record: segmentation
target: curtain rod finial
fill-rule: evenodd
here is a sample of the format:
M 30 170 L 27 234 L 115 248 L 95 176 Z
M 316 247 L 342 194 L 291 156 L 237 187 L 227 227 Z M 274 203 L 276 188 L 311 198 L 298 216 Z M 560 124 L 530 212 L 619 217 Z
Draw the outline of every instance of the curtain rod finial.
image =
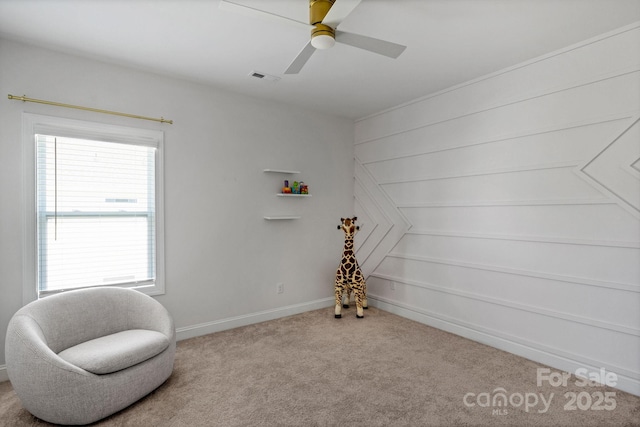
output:
M 20 96 L 14 96 L 10 94 L 8 94 L 8 99 L 13 100 L 20 100 L 24 102 L 26 102 L 26 95 L 23 94 L 20 98 Z

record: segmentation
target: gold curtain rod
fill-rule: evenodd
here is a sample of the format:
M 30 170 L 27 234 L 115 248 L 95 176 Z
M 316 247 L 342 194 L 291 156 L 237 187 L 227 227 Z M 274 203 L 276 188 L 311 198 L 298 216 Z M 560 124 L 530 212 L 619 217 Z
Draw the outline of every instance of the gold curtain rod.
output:
M 162 118 L 154 118 L 131 114 L 100 109 L 94 108 L 61 103 L 50 101 L 35 99 L 26 97 L 25 95 L 21 96 L 14 96 L 9 94 L 7 99 L 14 100 L 19 100 L 25 102 L 31 102 L 62 107 L 82 110 L 95 112 L 114 115 L 122 116 L 132 118 L 146 120 L 155 121 L 163 123 L 173 124 L 173 120 L 169 120 Z

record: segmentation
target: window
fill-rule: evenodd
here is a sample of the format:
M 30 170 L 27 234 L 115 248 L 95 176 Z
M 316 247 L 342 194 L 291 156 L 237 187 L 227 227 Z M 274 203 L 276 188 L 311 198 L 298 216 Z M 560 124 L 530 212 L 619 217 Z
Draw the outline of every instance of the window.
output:
M 35 289 L 36 297 L 75 288 L 102 286 L 121 286 L 134 287 L 151 294 L 163 293 L 162 148 L 162 132 L 25 114 L 25 160 L 30 162 L 25 168 L 31 177 L 26 199 L 28 237 L 33 243 L 30 257 L 35 267 L 34 272 L 25 275 L 27 286 Z M 25 296 L 31 293 L 26 288 Z

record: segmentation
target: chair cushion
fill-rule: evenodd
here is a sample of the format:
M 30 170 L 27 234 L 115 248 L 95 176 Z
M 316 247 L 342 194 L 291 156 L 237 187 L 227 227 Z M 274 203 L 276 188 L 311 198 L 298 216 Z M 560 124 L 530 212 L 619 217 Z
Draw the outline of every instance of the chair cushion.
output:
M 157 331 L 136 329 L 124 331 L 90 340 L 64 350 L 57 354 L 64 360 L 89 372 L 96 374 L 107 374 L 122 370 L 151 358 L 165 350 L 170 344 L 168 337 Z

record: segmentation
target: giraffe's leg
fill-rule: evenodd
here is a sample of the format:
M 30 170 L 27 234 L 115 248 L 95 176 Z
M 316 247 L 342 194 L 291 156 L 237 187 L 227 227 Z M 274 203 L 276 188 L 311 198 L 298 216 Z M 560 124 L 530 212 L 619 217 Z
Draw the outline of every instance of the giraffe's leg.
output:
M 349 308 L 350 303 L 351 299 L 352 290 L 350 285 L 347 283 L 345 286 L 345 296 L 343 300 L 343 308 Z
M 356 305 L 356 317 L 358 318 L 362 318 L 364 317 L 363 306 L 363 301 L 364 297 L 363 290 L 361 284 L 362 283 L 358 283 L 354 282 L 352 285 L 353 290 L 354 290 Z
M 339 276 L 336 280 L 335 285 L 335 318 L 341 318 L 342 298 L 343 291 L 344 289 L 344 285 L 342 280 Z
M 363 307 L 364 309 L 368 309 L 367 295 L 366 288 L 366 282 L 363 278 L 362 280 L 362 286 L 363 292 L 362 290 L 363 300 Z
M 357 311 L 356 313 L 356 317 L 358 318 L 362 318 L 364 317 L 363 306 L 363 302 L 362 293 L 358 290 L 355 294 Z

